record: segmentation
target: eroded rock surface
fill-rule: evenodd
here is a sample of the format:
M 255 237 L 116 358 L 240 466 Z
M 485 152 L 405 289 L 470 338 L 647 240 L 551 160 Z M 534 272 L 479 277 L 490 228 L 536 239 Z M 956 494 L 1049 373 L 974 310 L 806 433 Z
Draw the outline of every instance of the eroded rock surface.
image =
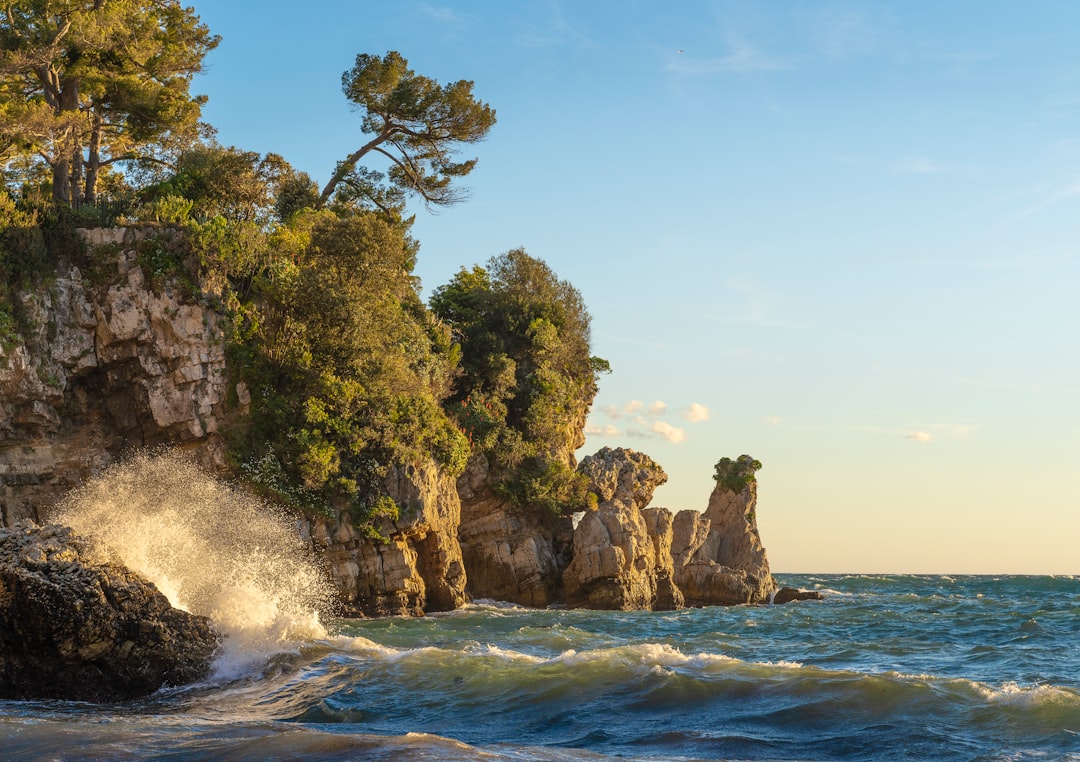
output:
M 45 519 L 37 512 L 132 448 L 169 444 L 189 448 L 202 465 L 214 469 L 224 464 L 219 428 L 223 417 L 227 384 L 221 315 L 171 283 L 150 283 L 138 262 L 136 248 L 151 231 L 131 228 L 85 231 L 91 261 L 100 272 L 95 279 L 72 264 L 42 291 L 19 294 L 27 334 L 14 344 L 0 344 L 0 524 L 10 525 L 20 518 Z
M 147 695 L 166 685 L 182 685 L 206 677 L 221 639 L 206 618 L 175 609 L 151 583 L 122 566 L 99 559 L 89 546 L 68 528 L 55 525 L 41 527 L 22 520 L 10 529 L 0 529 L 0 699 L 50 698 L 95 701 L 123 700 Z
M 457 536 L 460 519 L 460 506 L 454 480 L 441 472 L 432 460 L 422 464 L 392 467 L 385 480 L 387 491 L 400 508 L 398 520 L 383 520 L 377 528 L 388 541 L 373 538 L 356 531 L 347 513 L 340 513 L 332 520 L 318 518 L 309 530 L 327 561 L 347 614 L 372 616 L 421 614 L 426 611 L 444 611 L 461 607 L 465 602 L 465 569 Z
M 672 609 L 682 606 L 682 595 L 672 583 L 671 516 L 666 509 L 646 509 L 656 488 L 667 481 L 667 476 L 661 467 L 645 454 L 622 448 L 604 448 L 597 453 L 582 460 L 578 470 L 589 478 L 591 491 L 598 496 L 598 509 L 585 512 L 574 532 L 572 560 L 563 575 L 566 602 L 571 605 L 613 610 Z
M 561 576 L 568 562 L 573 530 L 571 518 L 556 517 L 545 511 L 518 507 L 493 492 L 490 482 L 488 464 L 484 454 L 472 456 L 464 473 L 456 482 L 461 501 L 461 523 L 458 534 L 468 577 L 468 592 L 474 599 L 491 599 L 511 602 L 526 606 L 544 607 L 562 601 Z
M 682 592 L 687 606 L 724 605 L 767 602 L 777 586 L 770 572 L 765 549 L 761 542 L 756 520 L 757 482 L 751 481 L 737 491 L 718 482 L 712 493 L 705 512 L 681 511 L 674 517 L 672 549 L 675 583 Z

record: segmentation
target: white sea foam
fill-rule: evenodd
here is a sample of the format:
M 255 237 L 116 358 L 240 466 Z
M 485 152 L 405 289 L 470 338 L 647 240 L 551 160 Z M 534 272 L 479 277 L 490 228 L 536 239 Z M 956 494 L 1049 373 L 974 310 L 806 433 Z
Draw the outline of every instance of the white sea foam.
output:
M 318 616 L 330 599 L 330 589 L 287 519 L 251 496 L 208 475 L 181 454 L 144 452 L 112 467 L 68 496 L 52 519 L 72 527 L 118 561 L 152 581 L 178 608 L 208 617 L 226 637 L 216 667 L 219 676 L 230 677 L 275 652 L 292 649 L 302 640 L 327 636 Z
M 1076 707 L 1080 705 L 1080 695 L 1073 691 L 1057 686 L 1046 684 L 1025 687 L 1013 682 L 1006 682 L 998 689 L 981 686 L 983 694 L 990 702 L 1022 708 L 1035 708 L 1051 704 L 1062 704 Z

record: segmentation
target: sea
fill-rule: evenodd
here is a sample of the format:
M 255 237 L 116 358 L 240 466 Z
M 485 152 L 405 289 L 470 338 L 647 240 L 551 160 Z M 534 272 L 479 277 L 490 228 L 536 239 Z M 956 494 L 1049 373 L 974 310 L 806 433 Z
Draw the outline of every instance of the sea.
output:
M 906 760 L 1080 760 L 1080 580 L 1064 576 L 779 575 L 783 585 L 822 591 L 823 601 L 646 612 L 529 609 L 482 600 L 461 610 L 418 618 L 326 621 L 325 632 L 246 659 L 238 653 L 204 684 L 165 690 L 133 703 L 102 705 L 54 701 L 0 702 L 0 756 L 8 760 Z
M 0 760 L 550 760 L 1080 760 L 1080 578 L 1047 576 L 777 575 L 780 585 L 821 591 L 823 600 L 647 613 L 531 608 L 478 600 L 460 610 L 416 618 L 342 619 L 326 614 L 330 589 L 289 518 L 233 486 L 214 480 L 180 457 L 144 454 L 108 470 L 68 497 L 53 516 L 93 541 L 102 552 L 147 576 L 176 606 L 210 617 L 227 638 L 208 680 L 125 703 L 99 704 L 58 701 L 0 701 Z

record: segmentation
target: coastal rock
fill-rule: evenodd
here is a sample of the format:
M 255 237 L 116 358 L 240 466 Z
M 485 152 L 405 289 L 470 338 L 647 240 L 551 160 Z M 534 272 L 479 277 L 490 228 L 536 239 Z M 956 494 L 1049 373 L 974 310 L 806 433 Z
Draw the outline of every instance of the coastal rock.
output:
M 772 603 L 778 605 L 799 601 L 816 600 L 823 600 L 823 594 L 819 591 L 812 591 L 787 587 L 783 587 L 776 591 L 775 595 L 771 598 Z
M 151 284 L 139 264 L 136 250 L 155 230 L 123 228 L 81 232 L 89 247 L 84 261 L 69 262 L 43 290 L 16 294 L 24 318 L 23 333 L 13 344 L 0 343 L 0 523 L 9 526 L 20 518 L 45 519 L 40 511 L 128 450 L 164 444 L 185 447 L 204 467 L 219 471 L 225 462 L 219 431 L 224 420 L 227 385 L 222 319 L 218 312 L 194 300 L 186 290 L 167 280 Z
M 444 475 L 432 460 L 415 465 L 391 467 L 385 480 L 386 491 L 399 507 L 399 519 L 382 521 L 378 527 L 386 541 L 358 533 L 354 528 L 347 512 L 339 512 L 333 522 L 321 517 L 309 529 L 328 564 L 346 614 L 371 616 L 412 615 L 460 608 L 465 602 L 465 574 L 461 548 L 456 537 L 460 520 L 460 503 L 453 478 Z
M 718 481 L 711 495 L 706 511 L 702 514 L 692 511 L 681 511 L 674 517 L 672 549 L 675 583 L 682 592 L 688 606 L 725 605 L 767 602 L 776 588 L 759 534 L 756 519 L 757 483 L 751 478 L 737 489 Z
M 97 558 L 90 547 L 67 527 L 19 522 L 11 529 L 0 529 L 0 699 L 44 698 L 95 701 L 125 700 L 150 694 L 164 685 L 183 685 L 206 677 L 221 639 L 207 619 L 173 608 L 155 586 L 122 566 Z
M 643 511 L 651 499 L 655 488 L 667 481 L 666 472 L 646 455 L 623 448 L 604 448 L 597 453 L 582 460 L 578 470 L 589 478 L 591 491 L 598 496 L 599 504 L 596 510 L 586 512 L 574 531 L 572 561 L 563 574 L 566 602 L 571 605 L 613 610 L 670 609 L 681 606 L 682 596 L 672 583 L 671 536 L 671 513 L 659 508 L 650 510 L 647 518 Z
M 461 523 L 458 534 L 468 578 L 467 592 L 474 598 L 505 601 L 527 606 L 544 607 L 562 601 L 561 576 L 568 562 L 573 533 L 572 520 L 567 517 L 557 517 L 546 511 L 522 509 L 494 493 L 491 486 L 488 461 L 483 454 L 476 454 L 470 460 L 464 473 L 456 481 L 461 503 Z

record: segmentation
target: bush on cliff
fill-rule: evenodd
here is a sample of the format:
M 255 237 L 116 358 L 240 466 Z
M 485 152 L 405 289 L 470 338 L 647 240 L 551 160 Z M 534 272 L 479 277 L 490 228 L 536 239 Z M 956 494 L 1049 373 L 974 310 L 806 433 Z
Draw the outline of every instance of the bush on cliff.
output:
M 449 410 L 470 437 L 473 449 L 488 454 L 499 472 L 498 489 L 519 504 L 539 506 L 558 512 L 577 510 L 588 502 L 584 481 L 570 466 L 569 460 L 581 434 L 581 424 L 596 392 L 596 376 L 607 368 L 607 362 L 590 356 L 590 317 L 578 290 L 560 278 L 541 260 L 530 256 L 521 248 L 491 259 L 487 266 L 460 270 L 450 283 L 435 290 L 430 302 L 431 309 L 452 328 L 454 340 L 461 348 L 461 372 L 447 401 Z
M 264 460 L 268 455 L 281 465 L 289 489 L 278 491 L 309 508 L 348 507 L 362 526 L 379 515 L 392 514 L 380 485 L 387 466 L 432 456 L 453 474 L 462 472 L 468 452 L 467 441 L 438 404 L 458 361 L 446 328 L 433 319 L 420 302 L 410 270 L 414 255 L 403 226 L 372 212 L 360 210 L 348 217 L 331 212 L 301 212 L 273 236 L 273 261 L 234 287 L 234 311 L 237 317 L 234 365 L 252 392 L 250 421 L 235 442 L 240 460 Z
M 762 468 L 761 462 L 745 454 L 740 456 L 735 460 L 725 457 L 716 463 L 713 477 L 722 487 L 739 494 L 747 485 L 756 482 L 756 472 Z

